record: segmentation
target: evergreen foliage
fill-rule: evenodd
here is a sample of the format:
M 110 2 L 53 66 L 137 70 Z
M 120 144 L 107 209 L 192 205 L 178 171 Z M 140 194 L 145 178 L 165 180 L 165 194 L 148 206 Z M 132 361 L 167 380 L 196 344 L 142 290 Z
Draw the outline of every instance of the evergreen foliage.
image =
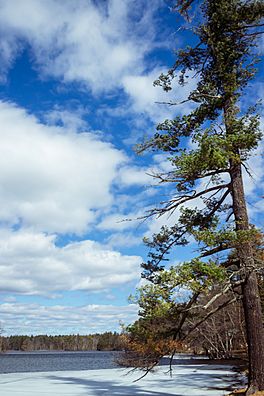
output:
M 253 153 L 262 137 L 257 104 L 246 109 L 241 105 L 247 84 L 255 77 L 257 58 L 257 40 L 262 32 L 264 13 L 264 2 L 260 0 L 243 1 L 237 0 L 211 0 L 197 1 L 179 0 L 173 9 L 189 19 L 190 6 L 195 6 L 200 18 L 198 26 L 191 26 L 198 43 L 178 51 L 175 64 L 166 74 L 162 74 L 153 84 L 167 91 L 172 90 L 172 82 L 176 77 L 182 86 L 187 83 L 190 74 L 197 77 L 198 83 L 185 102 L 193 102 L 194 108 L 189 114 L 165 121 L 157 126 L 157 131 L 152 138 L 137 147 L 139 153 L 150 150 L 166 153 L 173 168 L 170 172 L 152 175 L 159 183 L 171 186 L 172 195 L 170 199 L 149 211 L 146 217 L 151 216 L 173 215 L 177 209 L 180 215 L 172 227 L 162 227 L 159 233 L 144 241 L 150 249 L 148 261 L 142 264 L 142 276 L 151 282 L 139 290 L 136 299 L 140 307 L 140 319 L 128 328 L 128 347 L 137 354 L 141 351 L 141 367 L 149 371 L 169 349 L 158 348 L 156 354 L 148 355 L 149 348 L 148 341 L 153 345 L 159 341 L 166 339 L 180 342 L 186 338 L 185 323 L 195 320 L 193 313 L 201 303 L 200 299 L 218 289 L 203 307 L 205 313 L 202 319 L 197 318 L 192 331 L 221 309 L 242 299 L 244 307 L 249 359 L 249 382 L 248 395 L 264 388 L 264 336 L 260 300 L 257 281 L 257 274 L 263 266 L 263 259 L 256 259 L 254 247 L 259 231 L 249 224 L 243 186 L 242 168 L 247 169 L 247 161 Z M 185 246 L 194 238 L 199 247 L 198 257 L 188 262 L 165 269 L 164 262 L 172 254 L 177 258 L 176 246 Z M 235 252 L 235 264 L 228 256 L 231 250 Z M 185 288 L 185 298 L 179 298 L 179 292 Z M 225 252 L 223 261 L 216 254 L 220 252 Z M 177 102 L 168 102 L 168 105 L 177 105 Z M 223 295 L 229 297 L 221 302 Z M 193 144 L 187 146 L 187 140 Z

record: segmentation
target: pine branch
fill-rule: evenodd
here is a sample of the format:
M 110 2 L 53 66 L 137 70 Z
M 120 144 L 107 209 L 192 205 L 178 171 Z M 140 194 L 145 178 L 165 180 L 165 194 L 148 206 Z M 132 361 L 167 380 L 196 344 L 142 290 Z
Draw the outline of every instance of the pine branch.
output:
M 184 174 L 177 174 L 177 177 L 171 177 L 170 179 L 170 175 L 176 174 L 174 173 L 176 172 L 172 171 L 171 172 L 161 173 L 145 173 L 155 179 L 158 179 L 160 184 L 163 183 L 179 183 L 184 182 L 182 181 L 189 182 L 194 181 L 194 179 L 188 178 L 188 175 Z M 229 173 L 229 169 L 220 169 L 218 170 L 217 170 L 198 175 L 195 175 L 195 180 L 202 179 L 209 177 L 211 177 L 226 173 Z
M 249 33 L 245 33 L 244 36 L 250 37 L 251 36 L 256 36 L 262 34 L 264 34 L 264 31 L 260 31 L 260 32 Z
M 226 222 L 228 222 L 230 219 L 233 214 L 234 216 L 234 213 L 232 209 L 226 218 L 225 221 Z
M 197 292 L 193 294 L 192 298 L 191 298 L 182 312 L 182 316 L 179 324 L 176 329 L 177 330 L 174 330 L 173 340 L 176 340 L 186 320 L 190 310 L 191 309 L 193 305 L 197 300 L 200 295 L 200 292 Z
M 174 106 L 181 105 L 187 102 L 191 101 L 191 99 L 187 98 L 189 99 L 182 100 L 184 101 L 176 102 L 167 102 L 163 101 L 165 102 L 156 101 L 155 104 L 159 104 L 163 105 Z
M 171 249 L 177 242 L 177 240 L 181 239 L 186 233 L 187 232 L 185 228 L 181 234 L 177 235 L 177 237 L 170 242 L 162 252 L 159 256 L 159 257 L 155 262 L 156 265 L 159 265 L 164 259 L 164 257 Z
M 218 246 L 212 249 L 206 251 L 199 256 L 202 258 L 204 258 L 212 255 L 229 249 L 233 247 L 233 246 L 228 245 L 220 244 L 220 246 Z
M 219 210 L 221 206 L 224 202 L 226 198 L 227 198 L 230 193 L 231 195 L 231 190 L 230 185 L 229 185 L 226 191 L 216 204 L 215 204 L 213 208 L 206 216 L 207 219 L 213 218 L 211 217 Z M 212 198 L 212 196 L 208 199 L 208 200 Z M 215 195 L 214 193 L 213 195 Z
M 187 102 L 191 101 L 195 101 L 200 98 L 220 99 L 223 97 L 220 95 L 212 95 L 204 93 L 193 93 L 186 99 L 182 101 L 178 102 L 161 102 L 157 101 L 154 103 L 163 105 L 174 106 L 181 105 Z
M 232 28 L 232 30 L 229 30 L 230 32 L 235 31 L 243 30 L 245 29 L 256 28 L 264 26 L 264 23 L 259 23 L 261 24 L 253 24 L 241 26 Z
M 173 199 L 172 199 L 168 202 L 163 202 L 160 204 L 167 204 L 163 207 L 161 208 L 155 208 L 155 209 L 148 211 L 150 212 L 150 216 L 153 215 L 157 214 L 159 218 L 162 215 L 167 212 L 172 212 L 176 210 L 179 206 L 184 204 L 189 201 L 196 199 L 204 195 L 214 191 L 219 192 L 223 189 L 226 188 L 230 189 L 230 183 L 226 183 L 226 184 L 219 185 L 208 188 L 198 192 L 195 191 L 192 195 L 182 195 Z

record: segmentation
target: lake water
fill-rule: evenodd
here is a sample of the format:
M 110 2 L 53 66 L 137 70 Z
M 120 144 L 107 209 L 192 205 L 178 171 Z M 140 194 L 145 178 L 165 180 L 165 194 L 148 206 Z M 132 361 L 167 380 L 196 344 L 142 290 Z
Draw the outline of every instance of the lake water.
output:
M 119 352 L 97 351 L 73 352 L 54 352 L 46 351 L 38 352 L 13 352 L 0 354 L 0 373 L 44 372 L 53 371 L 72 371 L 87 370 L 108 369 L 117 368 L 118 366 L 115 362 Z M 175 356 L 173 363 L 179 366 L 192 365 L 204 365 L 208 366 L 218 364 L 232 366 L 237 365 L 237 362 L 225 361 L 209 361 L 211 360 L 184 354 L 180 354 Z M 169 364 L 169 359 L 164 358 L 161 364 Z
M 0 373 L 38 372 L 57 371 L 91 370 L 116 368 L 115 358 L 117 357 L 117 352 L 86 351 L 84 352 L 48 352 L 13 352 L 0 354 Z

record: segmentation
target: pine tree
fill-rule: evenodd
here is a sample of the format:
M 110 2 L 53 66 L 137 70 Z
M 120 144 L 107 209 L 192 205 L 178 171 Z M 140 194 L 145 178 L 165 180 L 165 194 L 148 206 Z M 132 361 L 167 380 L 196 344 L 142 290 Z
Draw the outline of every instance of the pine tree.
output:
M 161 231 L 145 242 L 151 249 L 148 262 L 143 264 L 143 276 L 153 283 L 141 290 L 137 300 L 141 307 L 141 319 L 128 329 L 134 338 L 149 338 L 151 331 L 149 325 L 157 324 L 156 341 L 160 338 L 173 335 L 174 340 L 181 339 L 181 330 L 191 309 L 197 302 L 201 294 L 213 287 L 214 283 L 222 284 L 223 293 L 232 290 L 236 299 L 241 289 L 246 327 L 249 362 L 249 384 L 247 396 L 264 389 L 264 336 L 261 303 L 258 288 L 257 272 L 259 268 L 254 256 L 254 241 L 258 231 L 249 224 L 243 181 L 243 168 L 247 171 L 247 160 L 257 147 L 262 136 L 260 129 L 260 118 L 256 112 L 257 106 L 250 107 L 246 110 L 240 105 L 247 86 L 256 73 L 256 43 L 262 32 L 264 12 L 264 2 L 260 0 L 243 1 L 239 0 L 179 0 L 173 9 L 188 17 L 190 6 L 197 5 L 201 13 L 199 26 L 191 27 L 197 39 L 197 43 L 178 52 L 175 64 L 166 74 L 162 74 L 154 84 L 161 87 L 166 91 L 173 91 L 172 82 L 177 77 L 181 85 L 185 84 L 191 72 L 199 80 L 196 89 L 192 91 L 186 101 L 194 102 L 195 108 L 187 115 L 179 116 L 172 120 L 166 120 L 157 126 L 157 131 L 152 138 L 138 146 L 138 152 L 149 150 L 157 150 L 168 154 L 173 170 L 166 174 L 162 173 L 153 175 L 160 183 L 173 186 L 174 190 L 172 198 L 150 211 L 148 216 L 159 216 L 180 210 L 178 221 L 171 227 L 162 227 Z M 187 245 L 190 236 L 196 240 L 200 246 L 200 257 L 166 271 L 161 263 L 176 245 Z M 213 258 L 216 253 L 229 251 L 235 249 L 238 261 L 230 276 L 230 270 Z M 191 293 L 190 301 L 176 305 L 174 295 L 176 288 L 185 285 Z M 174 318 L 174 326 L 163 326 L 158 325 L 165 316 Z M 188 207 L 188 203 L 201 199 L 204 207 Z M 188 139 L 193 142 L 192 149 L 185 148 Z M 177 105 L 177 102 L 169 102 L 168 105 Z

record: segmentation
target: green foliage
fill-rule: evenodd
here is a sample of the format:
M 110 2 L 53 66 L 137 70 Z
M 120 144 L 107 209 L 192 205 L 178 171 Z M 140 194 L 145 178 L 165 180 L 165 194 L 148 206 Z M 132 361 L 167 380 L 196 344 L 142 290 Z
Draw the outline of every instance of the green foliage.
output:
M 196 104 L 196 108 L 187 115 L 179 116 L 172 120 L 167 120 L 156 127 L 158 131 L 150 141 L 143 143 L 138 151 L 152 149 L 171 153 L 170 161 L 174 169 L 167 175 L 160 175 L 160 181 L 172 183 L 176 193 L 168 202 L 150 212 L 150 215 L 172 213 L 178 208 L 182 211 L 177 223 L 171 228 L 162 228 L 160 233 L 154 235 L 152 241 L 148 240 L 147 244 L 151 249 L 148 262 L 143 264 L 144 276 L 151 276 L 151 269 L 156 272 L 174 246 L 187 244 L 190 237 L 209 247 L 224 243 L 231 247 L 244 239 L 233 224 L 221 230 L 224 217 L 232 220 L 232 185 L 223 181 L 229 179 L 233 164 L 243 163 L 248 159 L 262 137 L 257 106 L 251 107 L 242 115 L 237 102 L 245 87 L 255 74 L 255 49 L 258 32 L 257 27 L 264 15 L 264 5 L 262 1 L 221 0 L 197 2 L 181 0 L 176 2 L 174 9 L 186 15 L 192 4 L 201 4 L 202 19 L 194 31 L 198 39 L 198 44 L 193 47 L 189 46 L 178 51 L 176 63 L 167 73 L 162 75 L 153 83 L 162 87 L 166 91 L 172 89 L 171 83 L 174 78 L 178 78 L 180 84 L 185 84 L 190 73 L 194 72 L 199 79 L 196 89 L 190 93 L 188 100 Z M 181 148 L 181 142 L 188 137 L 196 147 L 195 149 Z M 203 200 L 203 206 L 188 208 L 188 202 L 198 198 Z M 207 182 L 208 188 L 201 188 L 203 180 Z
M 160 123 L 154 136 L 137 147 L 139 153 L 149 150 L 169 153 L 169 160 L 174 168 L 167 174 L 154 175 L 162 183 L 168 183 L 171 187 L 171 198 L 149 212 L 149 216 L 167 214 L 172 215 L 178 210 L 177 220 L 173 226 L 169 227 L 164 226 L 152 239 L 145 239 L 145 243 L 150 249 L 147 262 L 142 264 L 143 271 L 142 276 L 151 282 L 138 291 L 133 301 L 140 305 L 140 319 L 128 328 L 128 334 L 135 340 L 145 342 L 149 338 L 156 339 L 180 336 L 185 322 L 191 318 L 195 321 L 191 310 L 197 303 L 199 296 L 208 294 L 215 288 L 230 290 L 236 287 L 232 279 L 243 280 L 238 254 L 236 258 L 236 277 L 230 275 L 230 269 L 226 268 L 231 248 L 239 250 L 244 243 L 252 244 L 256 237 L 256 230 L 252 227 L 240 227 L 240 220 L 234 217 L 234 192 L 236 187 L 233 182 L 234 168 L 242 165 L 246 167 L 246 162 L 256 148 L 262 136 L 259 117 L 257 113 L 257 104 L 242 112 L 239 106 L 245 88 L 256 72 L 256 48 L 259 31 L 264 15 L 264 2 L 256 0 L 247 1 L 233 0 L 178 0 L 174 6 L 174 10 L 178 11 L 188 19 L 191 7 L 199 4 L 201 13 L 199 23 L 192 29 L 197 38 L 197 45 L 178 50 L 175 64 L 166 74 L 162 73 L 153 84 L 167 91 L 172 90 L 172 81 L 176 78 L 182 86 L 187 83 L 190 74 L 198 78 L 198 85 L 189 95 L 185 102 L 193 102 L 193 110 L 188 114 Z M 191 241 L 197 243 L 199 250 L 196 258 L 166 270 L 164 263 L 172 256 L 177 259 L 177 247 L 186 245 Z M 212 255 L 222 252 L 221 260 Z M 185 290 L 184 297 L 180 297 L 179 290 Z M 186 146 L 188 140 L 191 144 Z
M 254 241 L 259 231 L 257 229 L 253 228 L 249 230 L 245 231 L 240 230 L 236 231 L 236 230 L 229 226 L 230 227 L 223 227 L 222 229 L 214 231 L 213 230 L 195 231 L 194 234 L 198 242 L 202 242 L 205 246 L 210 247 L 218 246 L 222 244 L 226 244 L 230 248 L 234 248 L 238 245 L 243 243 L 245 241 L 250 241 L 248 240 Z

